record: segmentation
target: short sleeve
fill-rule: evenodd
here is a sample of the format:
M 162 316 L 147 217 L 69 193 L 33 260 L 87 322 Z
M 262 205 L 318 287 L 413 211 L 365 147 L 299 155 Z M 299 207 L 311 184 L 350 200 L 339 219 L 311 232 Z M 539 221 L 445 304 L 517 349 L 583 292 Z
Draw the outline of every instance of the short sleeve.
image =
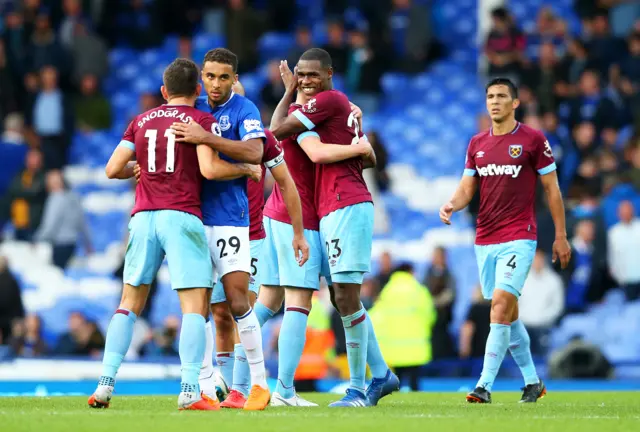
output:
M 473 149 L 472 151 L 474 140 L 473 142 L 473 138 L 468 145 L 466 154 L 465 158 L 465 162 L 464 175 L 472 177 L 476 175 L 476 167 L 474 158 Z
M 340 105 L 337 101 L 334 101 L 332 92 L 326 91 L 327 92 L 322 92 L 291 114 L 301 121 L 308 130 L 312 130 L 319 124 L 323 122 L 327 119 L 333 116 L 335 108 Z
M 263 156 L 263 163 L 267 168 L 272 169 L 276 167 L 284 162 L 284 154 L 277 140 L 272 136 L 267 136 Z
M 265 133 L 258 108 L 247 99 L 240 116 L 238 120 L 239 128 L 239 136 L 242 141 L 259 138 L 265 138 Z
M 135 152 L 135 142 L 134 129 L 134 125 L 135 119 L 128 126 L 124 133 L 119 145 L 129 149 Z
M 198 123 L 207 131 L 217 136 L 221 136 L 222 135 L 220 127 L 216 120 L 211 114 L 205 114 L 199 119 Z
M 540 175 L 545 175 L 556 170 L 556 166 L 551 146 L 549 142 L 542 133 L 537 133 L 534 139 L 534 148 L 533 159 L 534 167 Z

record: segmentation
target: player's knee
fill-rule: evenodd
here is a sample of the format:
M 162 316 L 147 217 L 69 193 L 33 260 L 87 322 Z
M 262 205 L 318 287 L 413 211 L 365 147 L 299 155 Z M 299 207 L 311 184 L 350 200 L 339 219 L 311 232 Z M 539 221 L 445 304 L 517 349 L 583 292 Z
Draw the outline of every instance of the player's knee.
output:
M 222 307 L 222 304 L 215 306 L 213 315 L 215 327 L 217 332 L 221 333 L 228 334 L 232 333 L 234 329 L 234 324 L 233 317 L 228 307 Z
M 510 315 L 508 305 L 505 299 L 493 299 L 491 307 L 491 314 L 490 312 L 491 323 L 503 324 L 510 325 Z
M 146 295 L 142 293 L 141 288 L 125 287 L 122 293 L 121 300 L 119 308 L 128 310 L 134 313 L 138 316 L 140 316 L 145 306 L 146 302 Z
M 293 288 L 287 288 L 285 293 L 286 303 L 287 306 L 300 307 L 306 309 L 310 311 L 312 306 L 312 301 L 313 291 L 307 289 Z
M 334 283 L 335 294 L 334 295 L 336 304 L 340 314 L 343 316 L 351 315 L 360 310 L 361 306 L 358 289 L 349 285 L 339 285 Z
M 236 292 L 231 295 L 227 295 L 227 301 L 232 315 L 237 317 L 243 315 L 250 310 L 249 296 L 244 293 L 240 293 Z

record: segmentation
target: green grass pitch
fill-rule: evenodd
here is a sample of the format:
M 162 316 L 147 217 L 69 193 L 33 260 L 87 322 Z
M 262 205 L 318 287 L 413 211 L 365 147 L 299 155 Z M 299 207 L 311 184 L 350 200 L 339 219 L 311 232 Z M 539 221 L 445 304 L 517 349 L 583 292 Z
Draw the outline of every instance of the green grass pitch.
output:
M 54 432 L 79 431 L 123 431 L 184 432 L 209 430 L 251 432 L 269 431 L 334 432 L 384 431 L 395 432 L 429 431 L 440 432 L 512 431 L 517 432 L 578 431 L 625 432 L 640 431 L 640 392 L 591 392 L 555 393 L 551 392 L 536 404 L 523 405 L 517 403 L 519 393 L 495 393 L 493 405 L 472 405 L 465 403 L 463 393 L 427 393 L 395 394 L 383 400 L 378 407 L 354 409 L 330 409 L 325 406 L 340 396 L 329 394 L 306 394 L 307 398 L 320 404 L 320 408 L 269 408 L 263 412 L 249 412 L 222 410 L 215 412 L 177 412 L 176 397 L 165 396 L 137 397 L 128 396 L 114 397 L 111 408 L 104 410 L 89 409 L 85 397 L 28 398 L 24 397 L 0 398 L 0 430 L 4 432 L 33 431 Z

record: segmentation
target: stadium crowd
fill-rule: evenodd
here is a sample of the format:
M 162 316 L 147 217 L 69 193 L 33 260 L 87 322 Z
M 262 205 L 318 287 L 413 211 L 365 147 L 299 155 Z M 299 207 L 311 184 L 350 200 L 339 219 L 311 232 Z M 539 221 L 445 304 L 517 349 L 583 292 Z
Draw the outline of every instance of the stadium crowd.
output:
M 639 200 L 623 199 L 615 209 L 620 221 L 612 225 L 603 198 L 622 185 L 640 193 L 640 10 L 620 16 L 614 1 L 586 2 L 578 0 L 575 7 L 582 26 L 577 34 L 549 8 L 540 8 L 535 29 L 522 30 L 507 7 L 492 11 L 492 26 L 483 45 L 487 76 L 510 76 L 518 82 L 521 102 L 518 120 L 544 131 L 554 151 L 567 206 L 568 230 L 574 251 L 572 266 L 564 272 L 552 267 L 549 258 L 553 236 L 552 222 L 542 194 L 538 193 L 539 247 L 520 305 L 521 318 L 530 330 L 534 354 L 547 355 L 549 333 L 565 314 L 585 312 L 591 304 L 599 302 L 610 288 L 622 287 L 629 302 L 640 299 L 640 271 L 635 252 L 640 244 Z M 203 0 L 184 2 L 168 0 L 94 1 L 0 0 L 0 111 L 2 152 L 21 152 L 26 163 L 18 170 L 0 173 L 0 220 L 12 223 L 15 240 L 51 242 L 54 265 L 67 267 L 79 243 L 90 253 L 92 233 L 88 231 L 79 197 L 67 187 L 62 175 L 74 131 L 96 131 L 113 127 L 112 108 L 102 88 L 109 71 L 109 49 L 123 44 L 140 50 L 160 44 L 167 34 L 177 34 L 179 55 L 191 58 L 193 51 L 191 37 L 196 29 L 224 32 L 227 46 L 239 56 L 240 74 L 261 67 L 257 41 L 265 31 L 294 32 L 296 45 L 287 57 L 291 66 L 303 51 L 315 44 L 312 29 L 294 0 L 247 1 L 243 0 Z M 423 278 L 409 265 L 398 263 L 390 251 L 381 255 L 377 273 L 363 285 L 363 301 L 379 331 L 378 338 L 390 366 L 397 368 L 415 386 L 420 367 L 434 359 L 482 357 L 489 328 L 489 304 L 477 295 L 458 334 L 452 336 L 453 308 L 457 291 L 445 248 L 437 248 Z M 326 45 L 351 99 L 369 113 L 385 102 L 381 97 L 381 78 L 393 69 L 409 73 L 424 71 L 434 59 L 447 54 L 429 26 L 430 2 L 405 0 L 325 1 Z M 4 259 L 0 259 L 0 344 L 11 344 L 18 355 L 99 355 L 105 340 L 97 326 L 79 313 L 70 314 L 68 330 L 53 347 L 44 345 L 40 318 L 26 313 L 20 300 L 20 289 Z M 322 342 L 310 348 L 337 354 L 325 373 L 344 371 L 345 342 L 339 315 L 319 306 L 311 329 Z M 162 328 L 152 329 L 141 319 L 133 355 L 175 355 L 179 318 L 168 316 Z M 283 92 L 277 58 L 267 63 L 268 79 L 258 102 L 266 125 Z M 423 341 L 421 349 L 409 353 L 384 351 L 388 341 L 406 336 L 405 328 L 420 328 L 414 336 Z M 384 145 L 372 134 L 379 163 L 374 179 L 381 192 L 389 188 Z M 388 308 L 406 306 L 405 318 L 414 325 L 384 325 Z M 159 94 L 149 90 L 140 96 L 139 113 L 162 103 Z M 478 130 L 488 129 L 491 121 L 484 115 L 478 119 Z M 411 298 L 402 290 L 397 286 L 411 286 Z M 469 213 L 478 214 L 476 199 Z

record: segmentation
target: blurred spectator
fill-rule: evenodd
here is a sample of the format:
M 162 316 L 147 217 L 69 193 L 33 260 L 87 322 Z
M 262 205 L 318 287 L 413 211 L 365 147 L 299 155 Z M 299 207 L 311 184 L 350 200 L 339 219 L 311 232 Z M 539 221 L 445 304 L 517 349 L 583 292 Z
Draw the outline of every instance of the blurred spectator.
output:
M 116 19 L 117 27 L 116 35 L 117 34 L 116 40 L 124 43 L 137 49 L 146 49 L 159 43 L 162 38 L 159 11 L 160 2 L 151 2 L 143 0 L 128 0 L 128 4 L 120 10 L 116 9 L 118 12 Z
M 550 44 L 553 48 L 556 55 L 560 56 L 564 55 L 566 30 L 566 24 L 554 15 L 552 8 L 548 7 L 541 7 L 536 20 L 536 28 L 534 32 L 527 34 L 526 38 L 527 42 L 527 48 L 530 57 L 537 59 L 540 48 L 543 44 Z
M 23 318 L 25 313 L 21 297 L 20 286 L 10 271 L 7 260 L 4 256 L 0 256 L 0 345 L 8 343 L 12 334 L 12 329 L 14 320 Z
M 423 70 L 431 58 L 436 56 L 437 44 L 433 37 L 430 17 L 431 13 L 429 3 L 421 2 L 415 2 L 411 0 L 392 0 L 392 9 L 389 16 L 390 39 L 396 57 L 395 62 L 403 71 L 410 73 L 417 73 Z
M 471 306 L 467 313 L 467 317 L 460 330 L 459 343 L 459 354 L 461 358 L 482 358 L 485 354 L 486 341 L 490 330 L 490 322 L 491 302 L 483 298 L 481 286 L 477 286 L 473 293 L 473 297 Z
M 561 69 L 562 73 L 557 82 L 555 87 L 555 91 L 558 97 L 567 98 L 573 95 L 577 92 L 577 85 L 582 75 L 585 70 L 593 69 L 597 68 L 597 64 L 593 59 L 589 58 L 587 49 L 584 43 L 578 39 L 574 39 L 568 42 L 567 53 L 561 62 Z
M 161 97 L 158 93 L 149 91 L 148 92 L 144 92 L 140 95 L 139 106 L 139 111 L 144 112 L 157 107 L 163 103 L 163 101 Z
M 617 111 L 616 107 L 610 99 L 602 95 L 600 84 L 600 78 L 598 74 L 595 70 L 585 70 L 582 74 L 576 96 L 569 101 L 569 126 L 572 128 L 578 124 L 584 122 L 592 122 L 595 126 L 598 133 L 604 128 L 609 127 L 617 127 L 616 117 Z
M 388 251 L 384 251 L 381 255 L 379 261 L 379 269 L 378 273 L 375 278 L 381 290 L 388 283 L 392 270 L 392 259 L 391 255 Z
M 10 113 L 18 109 L 18 105 L 16 97 L 16 89 L 14 85 L 15 84 L 14 75 L 8 62 L 4 42 L 0 39 L 0 122 L 3 122 L 6 116 Z
M 630 108 L 635 126 L 640 126 L 640 31 L 635 31 L 629 37 L 629 56 L 621 60 L 619 64 L 612 67 L 612 75 L 614 83 Z
M 25 144 L 24 131 L 24 119 L 21 114 L 13 112 L 7 115 L 4 121 L 4 127 L 2 135 L 0 142 L 4 143 L 4 144 L 21 145 Z
M 269 0 L 266 4 L 268 11 L 270 28 L 272 31 L 285 32 L 290 30 L 292 23 L 296 22 L 298 13 L 297 0 Z
M 605 0 L 611 7 L 609 10 L 609 15 L 611 23 L 611 29 L 614 35 L 618 37 L 623 37 L 629 34 L 637 23 L 640 18 L 640 3 L 635 0 Z
M 547 351 L 547 339 L 550 331 L 562 315 L 564 310 L 564 290 L 563 283 L 559 275 L 549 267 L 547 255 L 542 250 L 538 249 L 535 255 L 531 270 L 525 282 L 522 294 L 519 300 L 519 318 L 526 327 L 529 333 L 531 341 L 531 351 L 533 355 L 545 355 Z
M 62 0 L 62 7 L 64 12 L 64 16 L 59 27 L 59 39 L 62 46 L 67 49 L 71 49 L 74 37 L 75 30 L 75 26 L 82 23 L 83 19 L 82 2 L 79 0 Z
M 365 309 L 368 310 L 372 307 L 378 296 L 378 289 L 376 281 L 372 279 L 364 279 L 361 289 L 361 301 Z
M 32 314 L 28 314 L 25 319 L 16 321 L 14 326 L 12 337 L 10 343 L 16 355 L 23 357 L 39 357 L 47 354 L 48 349 L 42 335 L 42 322 L 39 316 Z
M 203 14 L 203 7 L 212 3 L 210 0 L 190 0 L 186 2 L 183 0 L 164 0 L 160 2 L 157 2 L 160 9 L 159 13 L 161 17 L 160 21 L 163 26 L 163 30 L 164 34 L 178 34 L 181 40 L 189 40 L 194 31 L 198 28 Z
M 452 339 L 449 334 L 449 328 L 453 318 L 453 307 L 456 289 L 455 280 L 449 269 L 446 252 L 444 248 L 439 246 L 434 249 L 431 265 L 428 270 L 423 283 L 430 291 L 437 314 L 437 318 L 434 326 L 432 335 L 433 355 L 433 359 L 452 358 L 456 357 Z
M 608 12 L 604 10 L 600 10 L 595 15 L 592 20 L 590 32 L 587 36 L 586 43 L 589 54 L 598 62 L 598 67 L 601 77 L 607 77 L 610 67 L 621 60 L 626 55 L 626 48 L 623 40 L 612 35 L 610 31 Z
M 346 85 L 351 95 L 351 100 L 361 108 L 366 113 L 376 112 L 378 108 L 378 101 L 381 91 L 380 81 L 385 70 L 388 61 L 382 49 L 374 50 L 369 44 L 366 29 L 359 29 L 349 31 L 349 48 L 347 54 L 347 63 L 345 71 Z
M 284 92 L 284 87 L 279 69 L 279 61 L 275 60 L 268 63 L 268 80 L 264 87 L 262 88 L 260 97 L 262 104 L 263 113 L 262 117 L 266 119 L 270 119 Z
M 516 28 L 507 9 L 502 6 L 493 10 L 491 14 L 492 20 L 492 27 L 488 35 L 485 47 L 485 52 L 489 61 L 488 74 L 491 76 L 508 76 L 518 82 L 521 72 L 523 64 L 526 41 L 520 30 Z
M 620 287 L 624 289 L 626 296 L 629 301 L 633 301 L 640 298 L 640 263 L 636 252 L 640 244 L 640 220 L 635 215 L 635 210 L 631 201 L 622 201 L 619 206 L 618 213 L 620 221 L 608 230 L 608 260 L 610 272 L 613 277 Z
M 82 312 L 71 312 L 68 319 L 69 331 L 60 336 L 54 352 L 55 355 L 62 356 L 85 356 L 100 357 L 106 341 L 101 333 L 94 322 L 88 322 Z
M 630 183 L 634 186 L 636 190 L 640 192 L 640 138 L 636 136 L 630 141 L 625 150 L 625 158 L 629 163 L 630 167 L 622 174 L 622 181 Z
M 576 125 L 573 131 L 574 142 L 577 149 L 582 156 L 593 154 L 598 146 L 597 140 L 597 132 L 594 124 L 587 121 L 585 121 Z
M 49 194 L 44 209 L 43 219 L 41 224 L 34 236 L 34 240 L 52 243 L 53 249 L 53 254 L 52 258 L 53 264 L 64 270 L 75 252 L 78 243 L 81 239 L 85 245 L 85 249 L 90 252 L 91 248 L 88 228 L 86 224 L 83 207 L 80 198 L 66 187 L 62 173 L 56 169 L 47 173 L 46 181 L 47 189 Z
M 593 244 L 595 237 L 595 228 L 594 224 L 591 220 L 585 219 L 577 223 L 575 230 L 575 234 L 571 241 L 573 251 L 572 255 L 572 259 L 575 263 L 575 267 L 571 276 L 566 292 L 566 309 L 567 313 L 580 313 L 585 311 L 588 301 L 588 295 L 591 281 L 593 277 L 594 263 L 593 257 L 594 249 Z
M 178 354 L 176 347 L 180 323 L 180 321 L 178 317 L 171 315 L 165 318 L 162 328 L 158 329 L 154 334 L 153 340 L 148 348 L 147 353 L 151 355 L 160 356 L 177 356 Z
M 558 127 L 559 127 L 557 114 L 553 111 L 547 111 L 542 116 L 542 131 L 549 142 L 552 149 L 553 155 L 559 172 L 563 172 L 561 170 L 562 160 L 564 156 L 564 145 L 563 138 L 561 138 Z
M 70 48 L 73 55 L 73 77 L 74 83 L 79 83 L 82 78 L 86 75 L 94 75 L 100 81 L 105 77 L 108 71 L 109 64 L 108 59 L 108 49 L 103 39 L 91 31 L 84 22 L 77 22 L 73 28 L 73 38 Z
M 17 7 L 10 5 L 5 12 L 4 19 L 4 30 L 2 36 L 7 62 L 11 67 L 16 93 L 23 87 L 20 78 L 26 71 L 27 45 L 28 33 L 24 26 L 24 19 Z
M 74 129 L 73 108 L 72 102 L 68 96 L 61 91 L 58 84 L 58 72 L 53 66 L 45 66 L 40 73 L 42 88 L 33 101 L 33 107 L 27 112 L 26 122 L 38 136 L 45 160 L 45 168 L 50 169 L 59 169 L 66 165 L 68 148 L 70 144 L 70 135 Z
M 531 88 L 539 104 L 540 110 L 544 112 L 556 110 L 558 103 L 555 92 L 556 83 L 562 74 L 561 69 L 555 48 L 552 42 L 545 42 L 540 47 L 540 54 L 537 64 L 528 69 L 525 75 L 524 84 Z
M 332 61 L 333 69 L 335 73 L 342 75 L 346 74 L 348 53 L 345 41 L 345 35 L 344 26 L 342 22 L 338 20 L 334 20 L 327 23 L 327 36 L 328 40 L 326 45 L 322 47 L 330 54 Z
M 35 22 L 35 29 L 31 37 L 31 44 L 28 50 L 27 67 L 28 70 L 41 70 L 48 66 L 52 66 L 65 77 L 70 70 L 71 63 L 66 51 L 61 47 L 51 26 L 50 18 L 47 10 L 43 9 L 38 12 Z
M 85 132 L 89 132 L 102 129 L 109 129 L 111 126 L 111 106 L 109 102 L 100 91 L 97 77 L 94 75 L 84 75 L 80 83 L 80 95 L 76 98 L 75 105 L 75 113 L 77 128 Z
M 260 54 L 257 49 L 257 42 L 264 30 L 265 26 L 264 18 L 243 0 L 228 0 L 228 8 L 225 16 L 227 48 L 233 52 L 238 56 L 238 63 L 239 73 L 251 71 L 255 69 L 258 64 Z
M 25 169 L 16 176 L 9 187 L 5 201 L 9 207 L 11 220 L 15 229 L 15 240 L 30 241 L 34 232 L 40 223 L 46 198 L 45 178 L 43 167 L 42 155 L 38 150 L 32 149 L 27 154 L 26 158 Z
M 418 381 L 420 374 L 420 367 L 430 362 L 432 358 L 432 344 L 431 337 L 433 327 L 436 321 L 436 310 L 431 296 L 427 288 L 418 282 L 413 273 L 413 268 L 411 264 L 402 264 L 394 271 L 373 307 L 369 312 L 381 350 L 388 365 L 393 368 L 401 380 L 408 380 L 411 389 L 415 391 L 419 389 Z
M 382 193 L 388 190 L 390 186 L 390 178 L 387 171 L 388 161 L 388 153 L 384 145 L 381 141 L 379 135 L 374 131 L 367 133 L 367 137 L 375 153 L 377 161 L 376 167 L 373 170 L 375 174 L 375 179 L 377 186 Z
M 289 67 L 293 70 L 297 64 L 299 59 L 304 52 L 309 49 L 313 47 L 313 43 L 311 31 L 309 27 L 302 25 L 297 28 L 295 34 L 295 45 L 287 55 L 287 59 Z

